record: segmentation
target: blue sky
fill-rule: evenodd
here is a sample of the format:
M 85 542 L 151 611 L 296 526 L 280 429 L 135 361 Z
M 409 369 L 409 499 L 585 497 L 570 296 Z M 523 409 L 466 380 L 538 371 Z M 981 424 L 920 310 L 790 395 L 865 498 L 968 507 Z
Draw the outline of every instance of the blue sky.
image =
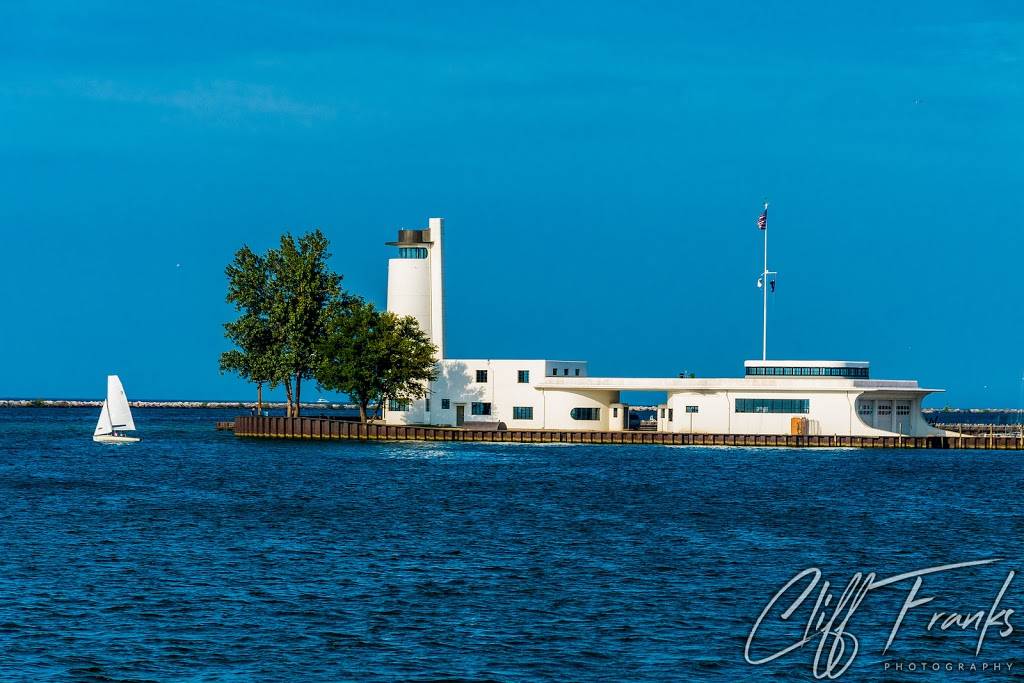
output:
M 448 351 L 452 357 L 547 357 L 591 360 L 591 374 L 735 376 L 760 351 L 759 234 L 754 223 L 762 198 L 771 199 L 772 267 L 782 273 L 771 309 L 770 356 L 870 360 L 877 377 L 912 378 L 949 391 L 930 405 L 1018 407 L 1024 372 L 1021 269 L 1024 162 L 1024 11 L 1011 2 L 795 3 L 455 3 L 55 2 L 0 4 L 0 221 L 5 312 L 0 339 L 1 396 L 98 396 L 108 372 L 118 372 L 135 398 L 249 398 L 249 387 L 216 371 L 225 318 L 223 267 L 243 242 L 264 250 L 283 231 L 321 227 L 334 242 L 333 264 L 351 290 L 384 304 L 389 240 L 398 227 L 420 227 L 433 214 L 448 219 Z

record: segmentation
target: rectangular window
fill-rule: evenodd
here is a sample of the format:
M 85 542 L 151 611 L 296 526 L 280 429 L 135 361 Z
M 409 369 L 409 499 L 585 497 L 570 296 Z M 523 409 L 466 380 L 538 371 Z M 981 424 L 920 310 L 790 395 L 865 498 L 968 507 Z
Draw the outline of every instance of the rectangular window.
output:
M 570 375 L 569 374 L 569 368 L 565 368 L 563 371 L 563 375 L 566 376 Z
M 675 410 L 671 408 L 669 409 L 668 410 L 668 421 L 673 421 L 674 411 Z
M 487 416 L 491 415 L 491 403 L 473 402 L 471 405 L 471 414 L 476 415 Z
M 529 383 L 529 370 L 518 370 L 518 383 Z
M 735 413 L 755 413 L 796 414 L 809 412 L 809 399 L 746 399 L 736 398 L 735 403 Z
M 558 372 L 557 368 L 552 368 L 552 376 L 556 376 Z
M 388 410 L 390 411 L 401 412 L 409 410 L 409 403 L 406 401 L 402 401 L 394 399 L 389 399 Z
M 430 399 L 428 398 L 426 399 L 425 400 L 425 412 L 430 412 L 430 407 L 431 409 L 430 403 Z
M 533 407 L 529 406 L 525 407 L 513 407 L 513 419 L 528 420 L 533 420 Z
M 441 409 L 446 410 L 450 409 L 450 399 L 442 399 L 441 402 Z
M 617 418 L 618 416 L 618 410 L 620 410 L 616 407 L 613 407 L 612 410 L 612 417 Z
M 665 417 L 665 409 L 663 408 L 661 409 L 660 410 L 660 417 L 663 418 Z
M 476 370 L 475 377 L 476 377 L 475 381 L 478 383 L 486 383 L 488 380 L 488 370 Z
M 581 369 L 577 368 L 575 370 L 575 376 L 579 376 L 580 374 L 580 370 Z
M 898 416 L 908 416 L 910 413 L 910 404 L 906 402 L 897 402 L 895 408 L 895 414 Z
M 699 411 L 699 407 L 695 405 L 687 405 L 686 408 L 686 413 L 698 413 Z

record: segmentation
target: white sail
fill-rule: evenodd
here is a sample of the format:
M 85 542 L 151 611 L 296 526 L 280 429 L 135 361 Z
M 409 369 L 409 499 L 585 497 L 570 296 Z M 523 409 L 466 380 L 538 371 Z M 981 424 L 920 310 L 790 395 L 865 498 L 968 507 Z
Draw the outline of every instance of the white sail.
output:
M 118 376 L 112 374 L 108 378 L 107 399 L 106 403 L 109 407 L 110 421 L 115 431 L 128 431 L 136 429 L 125 392 Z
M 106 400 L 105 402 L 104 400 L 98 422 L 93 436 L 108 435 L 112 433 L 113 429 Z

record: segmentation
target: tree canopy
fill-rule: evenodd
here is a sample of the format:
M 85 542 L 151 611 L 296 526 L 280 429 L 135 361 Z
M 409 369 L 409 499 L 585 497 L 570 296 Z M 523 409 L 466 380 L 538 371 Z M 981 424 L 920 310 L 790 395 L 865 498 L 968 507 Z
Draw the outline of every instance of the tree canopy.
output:
M 232 263 L 227 266 L 228 290 L 227 299 L 241 314 L 237 320 L 225 324 L 225 334 L 238 348 L 221 354 L 220 365 L 222 371 L 231 371 L 256 383 L 260 390 L 265 382 L 272 388 L 284 384 L 288 403 L 288 415 L 300 415 L 302 380 L 312 377 L 318 364 L 316 355 L 330 312 L 345 300 L 341 287 L 342 277 L 328 267 L 328 241 L 321 231 L 315 230 L 296 239 L 289 233 L 282 234 L 279 247 L 259 256 L 246 245 L 237 251 Z
M 314 378 L 323 388 L 345 393 L 359 405 L 361 419 L 366 422 L 370 404 L 380 407 L 390 400 L 409 401 L 428 395 L 428 383 L 436 378 L 436 349 L 414 319 L 379 311 L 371 304 L 342 290 L 342 276 L 331 270 L 327 262 L 330 257 L 328 239 L 318 230 L 294 238 L 289 232 L 281 236 L 279 246 L 261 255 L 244 245 L 226 268 L 228 283 L 227 299 L 239 314 L 238 319 L 225 323 L 225 336 L 237 347 L 220 354 L 221 372 L 233 372 L 257 384 L 258 397 L 262 397 L 262 386 L 285 386 L 289 416 L 300 415 L 302 381 Z
M 409 401 L 425 397 L 429 390 L 428 383 L 436 379 L 436 349 L 413 317 L 399 317 L 392 313 L 378 311 L 372 304 L 353 297 L 329 316 L 326 334 L 321 343 L 319 351 L 320 364 L 317 374 L 318 383 L 324 388 L 346 393 L 359 407 L 361 422 L 370 419 L 368 408 L 373 403 L 379 408 L 391 400 Z

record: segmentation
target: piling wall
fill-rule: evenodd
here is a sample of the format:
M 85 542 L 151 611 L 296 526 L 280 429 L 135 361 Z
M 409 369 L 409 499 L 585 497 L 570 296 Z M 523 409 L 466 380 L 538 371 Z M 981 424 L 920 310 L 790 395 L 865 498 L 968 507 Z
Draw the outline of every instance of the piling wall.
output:
M 471 428 L 455 428 L 369 424 L 315 417 L 282 417 L 238 416 L 233 423 L 234 434 L 239 437 L 257 438 L 326 440 L 490 442 L 523 443 L 695 445 L 700 446 L 767 446 L 780 447 L 962 449 L 1024 450 L 1024 439 L 1016 437 L 984 436 L 935 436 L 921 437 L 899 436 L 799 435 L 689 434 L 662 432 L 621 431 L 617 432 L 545 430 L 475 430 Z

